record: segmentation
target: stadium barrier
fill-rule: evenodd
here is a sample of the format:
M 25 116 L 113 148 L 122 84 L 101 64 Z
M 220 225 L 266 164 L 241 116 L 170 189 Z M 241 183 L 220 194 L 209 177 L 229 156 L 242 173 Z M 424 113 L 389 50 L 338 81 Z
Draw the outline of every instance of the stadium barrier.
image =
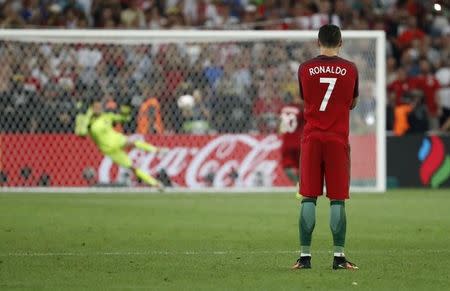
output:
M 255 187 L 292 186 L 280 166 L 280 152 L 281 138 L 277 135 L 228 134 L 222 135 L 153 135 L 149 135 L 144 138 L 158 146 L 170 147 L 169 152 L 161 156 L 136 150 L 129 151 L 129 155 L 136 164 L 155 175 L 161 175 L 161 169 L 167 174 L 174 186 L 194 188 Z M 1 177 L 0 184 L 5 187 L 34 187 L 38 186 L 71 187 L 102 186 L 101 185 L 131 186 L 137 184 L 129 173 L 113 164 L 109 158 L 104 158 L 90 139 L 68 134 L 0 134 Z M 375 175 L 375 155 L 367 156 L 367 150 L 375 150 L 374 135 L 359 135 L 351 137 L 351 143 L 355 145 L 352 150 L 352 178 L 354 183 L 363 183 Z M 143 135 L 133 135 L 137 139 L 143 139 Z
M 431 136 L 415 135 L 417 136 L 391 137 L 387 137 L 387 164 L 388 186 L 393 187 L 413 187 L 450 188 L 450 136 Z

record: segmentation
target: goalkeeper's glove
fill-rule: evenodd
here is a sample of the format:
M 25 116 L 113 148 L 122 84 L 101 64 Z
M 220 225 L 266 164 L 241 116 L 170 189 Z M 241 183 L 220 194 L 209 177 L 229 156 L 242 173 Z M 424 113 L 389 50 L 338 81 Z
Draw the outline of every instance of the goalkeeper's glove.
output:
M 90 120 L 93 114 L 91 108 L 89 108 L 85 114 L 81 114 L 81 113 L 76 116 L 75 123 L 75 134 L 82 137 L 87 136 L 88 134 Z
M 130 115 L 132 110 L 131 106 L 127 105 L 121 105 L 120 108 L 120 113 L 124 115 Z
M 127 122 L 131 121 L 131 106 L 127 105 L 121 105 L 120 108 L 120 115 L 122 116 L 122 120 L 125 122 Z

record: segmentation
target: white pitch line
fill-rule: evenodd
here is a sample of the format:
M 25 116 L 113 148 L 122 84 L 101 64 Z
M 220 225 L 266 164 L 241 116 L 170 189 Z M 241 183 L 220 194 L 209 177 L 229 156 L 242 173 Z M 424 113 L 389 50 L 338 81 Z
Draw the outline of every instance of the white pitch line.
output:
M 56 256 L 143 256 L 166 255 L 184 255 L 189 256 L 212 255 L 228 255 L 241 254 L 245 255 L 264 254 L 280 254 L 299 253 L 299 251 L 179 251 L 181 252 L 173 251 L 148 251 L 144 252 L 88 252 L 84 253 L 72 252 L 50 252 L 46 253 L 40 252 L 24 252 L 4 253 L 0 253 L 0 257 L 33 257 Z
M 48 252 L 22 252 L 0 253 L 0 257 L 41 257 L 64 256 L 74 257 L 81 256 L 149 256 L 172 255 L 197 256 L 209 256 L 238 255 L 250 255 L 273 254 L 298 254 L 300 251 L 288 250 L 272 250 L 250 251 L 240 251 L 237 250 L 233 251 L 160 251 L 112 252 Z M 360 250 L 348 251 L 352 254 L 391 254 L 395 253 L 419 255 L 420 254 L 445 253 L 449 253 L 450 249 L 431 249 L 423 250 L 419 249 L 409 250 L 393 250 L 388 249 L 384 250 Z M 312 252 L 315 254 L 331 254 L 332 251 L 318 250 Z

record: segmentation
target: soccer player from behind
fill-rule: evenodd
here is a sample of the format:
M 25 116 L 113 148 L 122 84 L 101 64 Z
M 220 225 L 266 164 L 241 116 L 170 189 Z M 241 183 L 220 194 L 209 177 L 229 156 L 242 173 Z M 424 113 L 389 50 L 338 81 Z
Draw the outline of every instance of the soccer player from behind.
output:
M 160 181 L 148 174 L 144 171 L 134 166 L 132 161 L 128 155 L 126 149 L 135 147 L 144 151 L 155 153 L 165 149 L 160 149 L 142 140 L 133 140 L 118 131 L 114 128 L 114 124 L 129 121 L 129 114 L 117 114 L 103 111 L 103 104 L 99 101 L 94 101 L 92 105 L 88 110 L 86 114 L 77 116 L 75 134 L 83 136 L 89 135 L 102 153 L 110 158 L 113 162 L 122 167 L 132 170 L 136 177 L 150 186 L 155 187 L 162 191 L 163 185 Z
M 344 249 L 346 234 L 346 223 L 345 200 L 349 198 L 350 170 L 349 123 L 350 110 L 356 106 L 358 94 L 358 72 L 355 64 L 338 56 L 342 43 L 340 28 L 329 24 L 321 27 L 318 34 L 318 43 L 320 50 L 320 55 L 301 64 L 298 71 L 299 84 L 301 96 L 304 101 L 304 116 L 305 122 L 301 144 L 302 150 L 300 161 L 300 186 L 297 196 L 302 199 L 300 208 L 299 227 L 299 232 L 301 251 L 300 257 L 294 265 L 292 269 L 306 269 L 311 268 L 311 241 L 315 223 L 316 199 L 323 194 L 324 179 L 325 180 L 327 196 L 330 200 L 330 226 L 333 238 L 334 250 L 333 269 L 345 269 L 352 270 L 359 269 L 356 265 L 348 261 L 344 254 Z
M 288 100 L 287 104 L 281 109 L 279 130 L 282 135 L 281 158 L 281 163 L 287 177 L 291 180 L 293 184 L 297 184 L 299 175 L 298 171 L 299 167 L 300 153 L 300 144 L 303 127 L 303 102 L 299 96 L 293 98 L 289 96 L 291 100 Z

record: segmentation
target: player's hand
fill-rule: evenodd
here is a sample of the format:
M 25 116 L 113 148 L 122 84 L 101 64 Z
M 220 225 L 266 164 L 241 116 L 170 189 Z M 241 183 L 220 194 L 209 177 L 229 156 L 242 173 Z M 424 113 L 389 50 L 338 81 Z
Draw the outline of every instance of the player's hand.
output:
M 123 115 L 131 115 L 131 106 L 127 105 L 121 105 L 120 108 L 120 113 Z
M 121 114 L 122 118 L 122 122 L 130 122 L 132 119 L 131 115 Z

